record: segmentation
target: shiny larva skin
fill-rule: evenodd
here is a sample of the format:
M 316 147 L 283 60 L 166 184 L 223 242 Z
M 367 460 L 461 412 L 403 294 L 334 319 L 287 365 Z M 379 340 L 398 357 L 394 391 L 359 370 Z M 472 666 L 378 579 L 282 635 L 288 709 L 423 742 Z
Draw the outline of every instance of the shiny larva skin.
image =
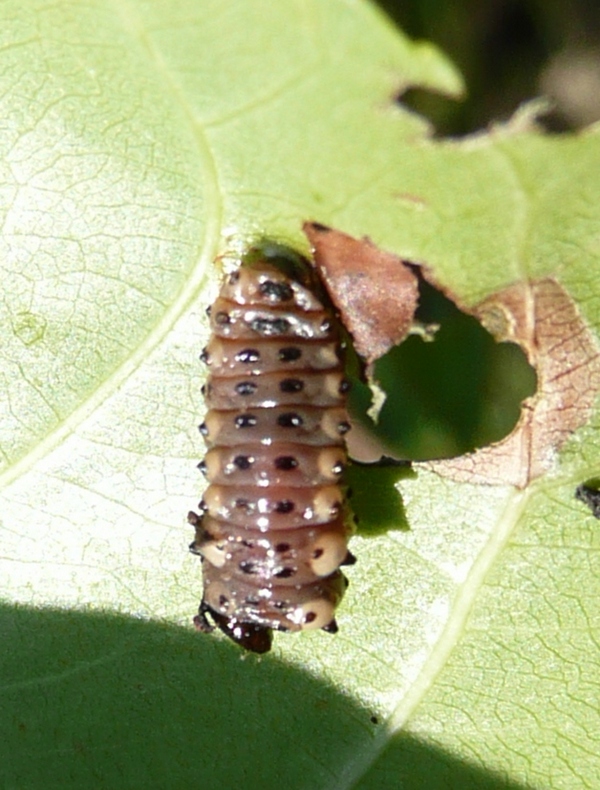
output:
M 195 624 L 200 630 L 209 631 L 216 625 L 241 646 L 258 653 L 270 650 L 273 630 L 294 631 L 318 628 L 336 632 L 335 611 L 348 583 L 339 568 L 354 561 L 346 546 L 350 528 L 341 478 L 347 460 L 343 436 L 350 428 L 345 408 L 346 390 L 338 325 L 309 263 L 284 247 L 267 245 L 253 249 L 236 272 L 228 277 L 209 312 L 213 336 L 201 355 L 211 373 L 203 390 L 209 412 L 200 428 L 208 447 L 201 466 L 209 485 L 200 504 L 202 514 L 189 513 L 189 520 L 196 528 L 196 538 L 189 548 L 203 558 L 203 597 Z

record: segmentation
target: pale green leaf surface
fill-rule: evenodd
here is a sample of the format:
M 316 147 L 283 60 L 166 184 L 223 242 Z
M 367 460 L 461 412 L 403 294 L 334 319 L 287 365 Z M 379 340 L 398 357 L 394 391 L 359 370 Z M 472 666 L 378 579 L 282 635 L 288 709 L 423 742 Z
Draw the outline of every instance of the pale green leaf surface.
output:
M 0 583 L 3 600 L 20 605 L 0 610 L 2 673 L 0 776 L 5 787 L 280 787 L 595 787 L 600 774 L 598 526 L 573 495 L 576 484 L 598 472 L 597 411 L 562 450 L 551 473 L 523 490 L 458 484 L 423 471 L 400 483 L 410 530 L 354 538 L 351 586 L 339 614 L 340 633 L 279 637 L 270 657 L 241 659 L 235 647 L 191 632 L 189 621 L 201 591 L 199 562 L 185 553 L 191 535 L 183 517 L 198 497 L 202 368 L 196 358 L 208 334 L 203 310 L 213 297 L 219 272 L 211 260 L 262 232 L 302 246 L 301 220 L 323 221 L 426 265 L 467 306 L 517 279 L 557 276 L 596 333 L 599 325 L 600 149 L 597 130 L 573 137 L 545 137 L 521 121 L 463 141 L 432 141 L 422 120 L 393 105 L 395 93 L 414 84 L 456 94 L 462 86 L 453 69 L 431 46 L 406 40 L 366 3 L 349 0 L 268 3 L 260 0 L 26 4 L 6 0 L 0 5 L 1 187 L 0 449 L 2 456 Z

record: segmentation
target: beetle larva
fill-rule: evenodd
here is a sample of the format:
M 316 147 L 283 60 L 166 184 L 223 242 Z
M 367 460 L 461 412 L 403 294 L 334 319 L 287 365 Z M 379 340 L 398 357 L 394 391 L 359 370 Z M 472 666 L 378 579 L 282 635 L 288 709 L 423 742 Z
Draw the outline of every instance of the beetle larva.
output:
M 201 514 L 190 513 L 188 518 L 197 533 L 189 549 L 203 559 L 203 597 L 195 623 L 200 631 L 212 631 L 215 625 L 242 647 L 260 653 L 270 650 L 273 630 L 294 631 L 320 628 L 331 633 L 337 630 L 335 610 L 348 584 L 339 567 L 355 561 L 346 544 L 351 529 L 340 478 L 347 460 L 343 436 L 350 428 L 345 406 L 348 384 L 344 376 L 340 330 L 314 268 L 305 259 L 285 247 L 266 242 L 248 251 L 237 271 L 228 276 L 209 312 L 212 335 L 200 358 L 209 366 L 209 377 L 203 391 L 209 412 L 200 428 L 208 448 L 201 466 L 209 484 L 200 504 Z

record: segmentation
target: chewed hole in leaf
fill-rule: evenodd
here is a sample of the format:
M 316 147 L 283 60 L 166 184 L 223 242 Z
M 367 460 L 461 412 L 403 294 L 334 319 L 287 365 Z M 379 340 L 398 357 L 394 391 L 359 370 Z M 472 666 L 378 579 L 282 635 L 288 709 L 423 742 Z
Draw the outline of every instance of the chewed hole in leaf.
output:
M 416 86 L 411 86 L 396 95 L 393 100 L 400 106 L 410 110 L 420 117 L 428 119 L 431 123 L 431 137 L 439 137 L 451 133 L 452 129 L 445 122 L 447 118 L 450 122 L 457 113 L 459 106 L 455 97 L 446 96 L 438 92 Z
M 373 376 L 386 396 L 375 430 L 395 456 L 418 460 L 453 457 L 502 439 L 510 433 L 519 419 L 523 400 L 536 392 L 536 376 L 521 348 L 514 343 L 497 343 L 475 318 L 462 312 L 438 290 L 421 279 L 419 302 L 416 319 L 424 325 L 440 325 L 431 343 L 413 334 L 375 363 Z M 351 395 L 353 412 L 365 410 L 372 395 L 365 385 L 353 389 Z

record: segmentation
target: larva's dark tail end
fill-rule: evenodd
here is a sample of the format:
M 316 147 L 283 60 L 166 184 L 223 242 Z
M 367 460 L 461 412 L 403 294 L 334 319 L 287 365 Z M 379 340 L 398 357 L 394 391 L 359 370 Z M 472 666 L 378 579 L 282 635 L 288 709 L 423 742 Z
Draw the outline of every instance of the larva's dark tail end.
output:
M 211 633 L 217 627 L 229 638 L 244 649 L 260 654 L 271 651 L 273 635 L 272 628 L 258 624 L 239 620 L 234 617 L 229 617 L 214 610 L 203 598 L 197 614 L 192 620 L 197 630 L 203 633 Z M 196 538 L 189 546 L 190 552 L 199 556 L 204 559 L 198 547 L 206 536 L 203 527 L 203 516 L 190 511 L 188 515 L 188 521 L 196 530 Z
M 198 615 L 192 620 L 197 630 L 204 633 L 210 633 L 217 627 L 229 638 L 242 648 L 255 653 L 260 654 L 270 652 L 272 645 L 273 633 L 272 628 L 253 623 L 240 621 L 235 618 L 230 618 L 215 611 L 203 601 L 200 606 Z M 208 620 L 207 613 L 211 618 L 215 625 Z

